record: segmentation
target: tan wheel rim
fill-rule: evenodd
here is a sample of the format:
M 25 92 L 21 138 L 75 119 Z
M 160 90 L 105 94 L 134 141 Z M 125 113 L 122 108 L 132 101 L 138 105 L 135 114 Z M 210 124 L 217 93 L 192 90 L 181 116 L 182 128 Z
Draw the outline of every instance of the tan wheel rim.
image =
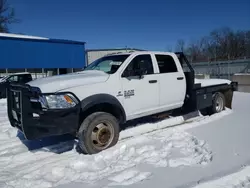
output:
M 95 126 L 92 132 L 91 136 L 91 140 L 93 145 L 96 149 L 101 150 L 105 149 L 110 146 L 111 143 L 114 137 L 114 129 L 110 122 L 102 122 Z

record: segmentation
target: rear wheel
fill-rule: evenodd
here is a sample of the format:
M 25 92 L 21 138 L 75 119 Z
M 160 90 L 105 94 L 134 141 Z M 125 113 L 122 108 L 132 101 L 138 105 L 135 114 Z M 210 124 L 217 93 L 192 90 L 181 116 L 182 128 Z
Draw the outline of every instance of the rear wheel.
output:
M 79 146 L 83 153 L 88 154 L 94 154 L 113 146 L 118 142 L 119 136 L 119 124 L 116 118 L 111 114 L 104 112 L 96 112 L 94 113 L 89 115 L 82 123 L 78 132 Z
M 212 100 L 212 107 L 208 109 L 209 116 L 210 115 L 216 113 L 218 113 L 224 110 L 225 108 L 225 96 L 222 94 L 224 93 L 218 92 L 214 94 Z

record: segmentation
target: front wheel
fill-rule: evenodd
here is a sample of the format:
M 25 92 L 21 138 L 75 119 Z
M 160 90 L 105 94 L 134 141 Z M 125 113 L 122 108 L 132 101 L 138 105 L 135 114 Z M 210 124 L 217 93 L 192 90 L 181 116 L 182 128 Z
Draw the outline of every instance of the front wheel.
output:
M 94 112 L 96 113 L 90 114 L 87 118 L 86 117 L 82 123 L 78 132 L 79 146 L 83 153 L 88 154 L 94 154 L 113 146 L 118 142 L 119 136 L 119 124 L 116 118 L 111 114 L 104 112 Z

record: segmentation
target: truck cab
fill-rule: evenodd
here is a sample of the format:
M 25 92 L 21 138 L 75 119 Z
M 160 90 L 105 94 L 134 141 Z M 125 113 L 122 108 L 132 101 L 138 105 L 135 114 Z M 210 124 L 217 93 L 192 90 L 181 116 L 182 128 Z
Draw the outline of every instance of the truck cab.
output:
M 127 117 L 126 119 L 132 119 L 180 107 L 183 105 L 186 91 L 186 82 L 184 73 L 177 57 L 174 53 L 152 52 L 133 52 L 135 53 L 111 55 L 99 59 L 86 68 L 85 71 L 96 70 L 103 71 L 110 75 L 105 84 L 106 89 L 102 90 L 116 97 L 124 106 Z

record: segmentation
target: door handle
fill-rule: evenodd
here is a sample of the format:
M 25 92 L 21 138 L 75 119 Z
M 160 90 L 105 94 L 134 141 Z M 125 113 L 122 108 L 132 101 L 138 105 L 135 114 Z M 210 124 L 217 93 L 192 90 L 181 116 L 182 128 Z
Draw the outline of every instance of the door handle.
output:
M 149 83 L 157 83 L 157 80 L 149 80 Z
M 177 80 L 183 80 L 185 78 L 183 77 L 177 77 Z

